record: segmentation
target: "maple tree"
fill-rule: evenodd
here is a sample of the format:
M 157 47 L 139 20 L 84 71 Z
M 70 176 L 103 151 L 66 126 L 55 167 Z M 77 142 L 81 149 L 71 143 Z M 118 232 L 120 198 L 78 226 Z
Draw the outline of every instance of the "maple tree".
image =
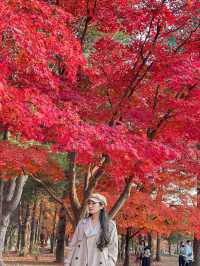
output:
M 196 184 L 195 177 L 193 180 L 188 180 L 188 176 L 175 174 L 174 171 L 171 173 L 160 174 L 160 178 L 147 183 L 137 184 L 133 189 L 129 198 L 122 209 L 116 216 L 116 220 L 118 225 L 119 233 L 124 236 L 125 251 L 124 260 L 124 266 L 130 265 L 130 256 L 129 252 L 131 239 L 139 237 L 141 235 L 148 237 L 149 244 L 152 248 L 152 258 L 154 255 L 152 241 L 149 240 L 149 236 L 154 238 L 156 234 L 159 237 L 166 237 L 178 233 L 184 236 L 193 236 L 193 232 L 199 232 L 199 222 L 200 214 L 196 205 L 196 195 L 194 195 L 194 189 Z M 156 258 L 160 259 L 159 254 Z M 108 185 L 105 187 L 112 187 Z
M 149 182 L 149 175 L 157 179 L 159 169 L 173 160 L 188 167 L 191 173 L 198 175 L 199 167 L 198 161 L 192 160 L 199 138 L 199 70 L 199 15 L 200 3 L 196 1 L 171 0 L 153 1 L 126 0 L 120 1 L 67 1 L 63 0 L 33 1 L 12 0 L 0 2 L 0 33 L 2 37 L 0 41 L 0 63 L 1 67 L 0 80 L 0 124 L 2 133 L 8 132 L 22 142 L 34 139 L 42 144 L 48 143 L 53 152 L 68 152 L 69 166 L 68 177 L 71 183 L 70 198 L 73 211 L 71 220 L 76 221 L 85 214 L 87 198 L 105 173 L 115 180 L 121 189 L 121 194 L 112 207 L 111 216 L 115 216 L 124 203 L 131 190 L 133 182 Z M 85 185 L 83 190 L 84 198 L 82 203 L 78 198 L 76 188 L 76 176 L 77 166 L 83 167 Z M 0 159 L 0 165 L 5 165 L 4 160 Z M 2 151 L 5 145 L 3 140 Z

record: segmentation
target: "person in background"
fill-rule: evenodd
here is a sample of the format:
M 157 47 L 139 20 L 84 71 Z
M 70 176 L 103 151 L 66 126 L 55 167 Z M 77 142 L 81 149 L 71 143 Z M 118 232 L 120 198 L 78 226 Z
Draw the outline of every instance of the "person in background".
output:
M 151 255 L 150 247 L 148 246 L 144 248 L 144 252 L 142 258 L 142 266 L 150 266 L 151 257 L 150 259 Z
M 179 254 L 179 266 L 185 266 L 185 260 L 186 252 L 185 243 L 183 241 L 180 243 Z
M 137 252 L 136 261 L 139 261 L 139 265 L 142 265 L 142 259 L 144 252 L 145 245 L 145 241 L 143 240 L 141 240 L 139 245 L 138 246 Z
M 187 240 L 185 248 L 185 265 L 183 266 L 192 266 L 193 258 L 193 249 L 192 245 L 191 240 Z

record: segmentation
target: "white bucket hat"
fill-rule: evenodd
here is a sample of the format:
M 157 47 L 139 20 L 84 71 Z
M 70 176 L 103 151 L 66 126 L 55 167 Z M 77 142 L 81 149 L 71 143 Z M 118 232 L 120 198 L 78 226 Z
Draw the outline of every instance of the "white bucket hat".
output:
M 101 203 L 105 206 L 107 206 L 107 201 L 106 197 L 101 194 L 97 193 L 92 193 L 88 199 L 89 200 L 94 201 L 92 202 L 97 202 Z

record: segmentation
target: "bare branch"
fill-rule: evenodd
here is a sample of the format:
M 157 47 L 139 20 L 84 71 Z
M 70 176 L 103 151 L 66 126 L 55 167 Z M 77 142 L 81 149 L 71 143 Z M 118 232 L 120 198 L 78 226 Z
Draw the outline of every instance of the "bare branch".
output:
M 76 164 L 75 162 L 76 156 L 75 152 L 71 152 L 68 154 L 69 164 L 69 172 L 65 174 L 67 174 L 68 175 L 70 183 L 70 199 L 73 212 L 74 215 L 76 220 L 77 220 L 79 215 L 79 211 L 81 207 L 78 197 L 76 189 Z
M 116 217 L 115 216 L 118 212 L 123 206 L 127 199 L 129 198 L 132 187 L 132 181 L 133 177 L 129 177 L 127 181 L 127 183 L 118 199 L 113 206 L 109 213 L 109 217 L 112 218 Z
M 89 181 L 92 175 L 91 167 L 91 163 L 88 168 L 87 174 L 85 175 L 84 180 L 84 191 L 82 192 L 84 192 L 88 189 L 89 183 Z

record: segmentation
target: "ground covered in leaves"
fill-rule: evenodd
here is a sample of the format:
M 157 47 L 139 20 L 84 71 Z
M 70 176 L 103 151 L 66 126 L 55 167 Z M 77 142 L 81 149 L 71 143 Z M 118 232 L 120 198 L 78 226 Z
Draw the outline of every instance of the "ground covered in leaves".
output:
M 58 264 L 54 263 L 54 257 L 50 255 L 42 255 L 37 258 L 38 257 L 31 257 L 29 256 L 24 258 L 20 257 L 17 257 L 13 255 L 12 256 L 4 257 L 6 265 L 7 266 L 26 266 L 35 265 L 33 266 L 45 265 L 60 266 L 63 264 Z M 162 261 L 160 262 L 155 262 L 154 261 L 153 266 L 173 266 L 177 265 L 178 262 L 177 257 L 162 257 Z M 137 266 L 138 264 L 134 262 L 133 262 L 132 266 Z M 118 264 L 118 266 L 122 266 L 122 264 Z

